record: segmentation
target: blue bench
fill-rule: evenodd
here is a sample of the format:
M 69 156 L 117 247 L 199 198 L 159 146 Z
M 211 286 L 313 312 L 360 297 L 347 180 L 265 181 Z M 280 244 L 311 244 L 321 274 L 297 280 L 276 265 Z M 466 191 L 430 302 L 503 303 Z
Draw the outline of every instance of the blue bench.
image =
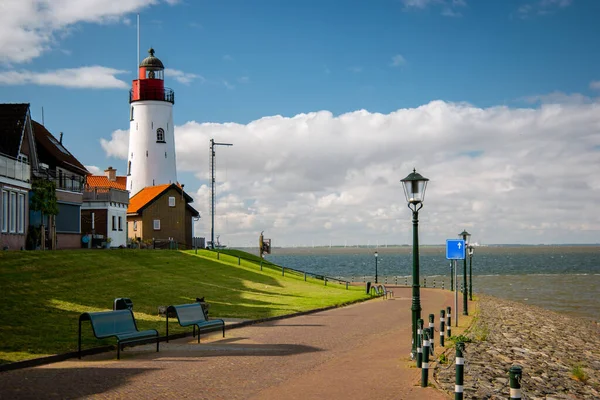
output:
M 167 308 L 166 317 L 167 315 L 166 328 L 167 343 L 168 341 L 169 315 L 175 314 L 181 327 L 186 327 L 193 326 L 193 335 L 195 338 L 196 332 L 196 327 L 198 327 L 198 343 L 200 343 L 200 329 L 216 326 L 222 326 L 223 336 L 225 338 L 225 324 L 222 319 L 208 320 L 207 319 L 200 303 L 191 303 L 193 304 L 176 305 L 172 305 Z
M 156 337 L 157 353 L 159 350 L 159 335 L 158 331 L 154 329 L 139 331 L 136 324 L 132 310 L 131 309 L 121 310 L 84 313 L 80 315 L 79 321 L 78 355 L 81 360 L 81 325 L 83 321 L 90 321 L 94 335 L 97 339 L 101 339 L 113 337 L 117 337 L 117 359 L 120 359 L 120 351 L 122 346 L 127 343 L 138 342 L 152 337 Z

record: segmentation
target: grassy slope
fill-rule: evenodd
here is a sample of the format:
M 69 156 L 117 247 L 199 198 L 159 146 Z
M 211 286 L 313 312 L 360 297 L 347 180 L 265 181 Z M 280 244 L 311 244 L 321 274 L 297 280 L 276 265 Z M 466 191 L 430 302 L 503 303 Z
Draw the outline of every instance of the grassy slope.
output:
M 343 285 L 330 283 L 325 287 L 322 281 L 309 279 L 306 283 L 300 275 L 281 276 L 281 270 L 264 266 L 263 271 L 253 262 L 242 260 L 239 267 L 237 257 L 221 254 L 218 261 L 216 253 L 204 250 L 182 252 L 172 251 L 124 250 L 94 250 L 15 252 L 0 252 L 0 363 L 77 350 L 78 317 L 82 312 L 110 310 L 115 297 L 128 297 L 132 299 L 139 330 L 154 328 L 165 335 L 165 319 L 158 316 L 157 306 L 188 303 L 203 295 L 210 304 L 211 317 L 233 317 L 253 319 L 285 314 L 345 303 L 365 297 L 363 288 L 353 287 L 346 291 Z M 84 326 L 84 348 L 105 344 L 114 344 L 114 340 L 99 341 L 94 338 L 88 322 Z M 173 333 L 187 331 L 176 323 L 169 328 Z

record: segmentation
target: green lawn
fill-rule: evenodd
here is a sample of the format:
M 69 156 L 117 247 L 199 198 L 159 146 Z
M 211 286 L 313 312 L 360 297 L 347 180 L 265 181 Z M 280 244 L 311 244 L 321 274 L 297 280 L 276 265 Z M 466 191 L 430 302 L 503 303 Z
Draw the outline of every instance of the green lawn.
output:
M 112 309 L 114 297 L 131 297 L 139 330 L 154 328 L 165 335 L 165 319 L 158 316 L 157 306 L 189 303 L 202 296 L 211 304 L 210 317 L 263 318 L 352 302 L 367 297 L 362 287 L 348 287 L 330 281 L 326 287 L 322 280 L 309 279 L 305 283 L 302 275 L 285 273 L 283 278 L 280 269 L 265 263 L 262 272 L 256 262 L 242 259 L 251 257 L 248 253 L 220 254 L 206 250 L 193 251 L 141 250 L 122 249 L 116 250 L 30 251 L 5 251 L 0 253 L 0 363 L 4 363 L 76 350 L 77 346 L 78 316 L 83 312 Z M 115 344 L 114 340 L 95 340 L 88 322 L 84 324 L 83 348 L 89 348 L 104 344 Z M 189 331 L 175 323 L 168 329 L 173 333 Z M 242 258 L 238 267 L 238 254 Z

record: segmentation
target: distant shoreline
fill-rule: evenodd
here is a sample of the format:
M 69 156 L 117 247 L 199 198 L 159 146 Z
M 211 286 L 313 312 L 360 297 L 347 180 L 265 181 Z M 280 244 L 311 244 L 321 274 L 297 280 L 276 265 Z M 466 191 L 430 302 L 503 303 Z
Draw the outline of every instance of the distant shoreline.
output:
M 314 247 L 273 247 L 271 251 L 271 255 L 303 255 L 316 254 L 320 255 L 329 254 L 370 254 L 376 251 L 381 254 L 412 254 L 412 246 L 408 245 L 397 245 L 399 246 L 361 247 L 326 246 Z M 515 253 L 524 252 L 552 253 L 577 252 L 596 252 L 600 251 L 600 244 L 580 244 L 576 245 L 491 245 L 475 246 L 475 253 L 483 254 L 504 253 L 509 249 Z M 422 254 L 444 254 L 445 250 L 445 245 L 420 245 L 418 251 Z M 254 254 L 258 254 L 258 248 L 251 248 L 235 247 L 238 249 L 246 251 Z

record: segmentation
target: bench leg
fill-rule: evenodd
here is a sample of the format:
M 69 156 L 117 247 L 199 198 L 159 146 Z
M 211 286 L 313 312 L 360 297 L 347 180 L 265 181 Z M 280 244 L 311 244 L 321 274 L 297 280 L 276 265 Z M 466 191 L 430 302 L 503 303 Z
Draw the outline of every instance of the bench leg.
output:
M 157 352 L 159 352 L 159 335 L 157 332 Z
M 222 331 L 223 333 L 223 339 L 225 336 L 225 324 L 223 323 Z
M 198 325 L 198 343 L 200 343 L 200 328 Z M 194 324 L 194 328 L 196 327 Z
M 117 359 L 120 360 L 120 354 L 121 344 L 119 340 L 117 343 Z
M 169 326 L 168 321 L 169 323 L 169 319 L 168 315 L 169 313 L 167 310 L 166 317 L 166 341 L 168 344 L 169 338 L 168 330 Z

